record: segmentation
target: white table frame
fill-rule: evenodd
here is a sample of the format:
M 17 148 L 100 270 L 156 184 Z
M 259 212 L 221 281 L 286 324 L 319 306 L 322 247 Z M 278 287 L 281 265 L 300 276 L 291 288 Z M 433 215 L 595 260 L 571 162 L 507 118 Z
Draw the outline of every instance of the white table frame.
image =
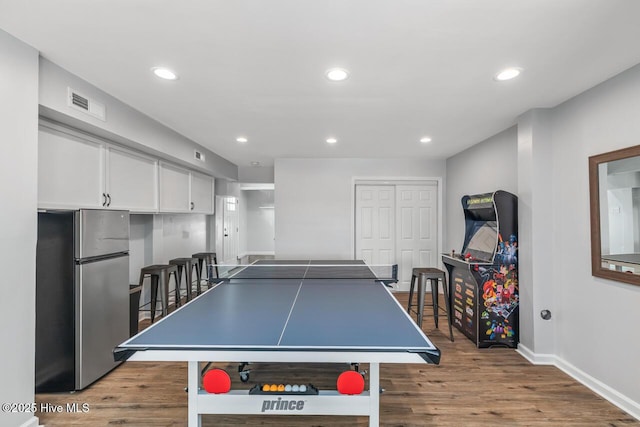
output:
M 128 361 L 188 361 L 188 427 L 201 427 L 201 415 L 208 414 L 302 415 L 334 415 L 369 416 L 369 427 L 379 426 L 380 383 L 380 363 L 427 363 L 418 353 L 402 352 L 309 351 L 241 351 L 185 350 L 156 350 L 150 349 L 133 353 Z M 321 390 L 318 395 L 250 395 L 248 390 L 233 390 L 223 394 L 211 394 L 201 389 L 201 381 L 200 362 L 233 362 L 244 361 L 274 363 L 369 363 L 369 390 L 357 395 L 343 395 L 334 390 Z M 268 401 L 275 401 L 273 406 L 280 409 L 265 409 Z M 280 403 L 287 400 L 287 404 Z

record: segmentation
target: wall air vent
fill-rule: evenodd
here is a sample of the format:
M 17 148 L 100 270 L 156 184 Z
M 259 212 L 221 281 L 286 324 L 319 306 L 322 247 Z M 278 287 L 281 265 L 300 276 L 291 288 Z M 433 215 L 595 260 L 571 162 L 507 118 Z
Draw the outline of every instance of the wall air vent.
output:
M 88 99 L 81 96 L 76 93 L 71 93 L 72 98 L 71 100 L 73 105 L 77 106 L 85 110 L 89 111 L 89 101 Z
M 81 111 L 91 116 L 106 122 L 106 108 L 104 104 L 94 100 L 69 87 L 68 90 L 68 95 L 67 102 L 68 106 L 79 111 Z
M 204 154 L 196 150 L 195 152 L 194 150 L 194 156 L 196 160 L 200 160 L 200 161 L 204 162 L 205 160 Z

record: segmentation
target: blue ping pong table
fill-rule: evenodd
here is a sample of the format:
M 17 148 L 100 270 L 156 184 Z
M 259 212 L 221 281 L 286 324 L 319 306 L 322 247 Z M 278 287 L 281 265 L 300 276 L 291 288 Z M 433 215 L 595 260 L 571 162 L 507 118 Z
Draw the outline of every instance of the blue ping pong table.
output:
M 202 414 L 321 415 L 369 415 L 369 426 L 379 425 L 379 364 L 384 363 L 439 363 L 440 352 L 414 322 L 372 269 L 361 261 L 273 261 L 269 260 L 241 267 L 206 292 L 115 348 L 113 357 L 117 360 L 142 361 L 188 361 L 188 423 L 189 427 L 200 426 Z M 199 362 L 247 362 L 322 363 L 369 363 L 369 389 L 358 395 L 343 395 L 334 390 L 320 390 L 318 395 L 270 395 L 250 394 L 248 390 L 233 390 L 223 394 L 210 394 L 201 388 Z M 270 400 L 276 400 L 278 405 L 264 404 Z M 280 404 L 284 400 L 295 404 Z

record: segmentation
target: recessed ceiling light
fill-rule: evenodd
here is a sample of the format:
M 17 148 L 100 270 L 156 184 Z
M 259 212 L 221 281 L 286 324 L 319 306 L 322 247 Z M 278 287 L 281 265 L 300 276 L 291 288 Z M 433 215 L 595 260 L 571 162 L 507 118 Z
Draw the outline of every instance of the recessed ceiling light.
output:
M 349 77 L 349 73 L 347 70 L 340 68 L 333 68 L 328 70 L 327 69 L 326 76 L 327 78 L 332 81 L 341 81 L 345 80 Z
M 326 142 L 330 144 L 334 144 L 337 143 L 337 139 L 335 138 L 330 138 L 326 139 Z
M 520 75 L 523 69 L 515 67 L 511 67 L 503 70 L 496 75 L 495 75 L 494 79 L 497 81 L 504 81 L 512 79 Z
M 256 166 L 260 166 L 260 162 L 258 161 L 252 161 L 251 164 L 251 166 L 258 167 Z
M 236 141 L 240 143 L 244 143 L 248 142 L 248 139 L 245 137 L 240 137 L 236 138 Z
M 178 79 L 178 78 L 177 74 L 170 70 L 166 68 L 162 67 L 154 67 L 153 69 L 152 67 L 152 72 L 158 77 L 168 80 L 174 80 Z
M 425 136 L 426 137 L 422 137 L 420 140 L 421 143 L 428 143 L 432 141 L 433 140 L 429 137 Z

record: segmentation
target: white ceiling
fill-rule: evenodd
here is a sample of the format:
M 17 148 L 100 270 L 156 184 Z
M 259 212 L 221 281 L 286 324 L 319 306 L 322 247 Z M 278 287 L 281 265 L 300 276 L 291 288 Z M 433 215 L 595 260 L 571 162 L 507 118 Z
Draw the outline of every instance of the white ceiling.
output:
M 265 167 L 280 157 L 376 157 L 445 158 L 514 124 L 516 116 L 534 107 L 552 107 L 640 62 L 640 0 L 190 0 L 178 1 L 156 0 L 0 0 L 0 28 L 40 50 L 43 56 L 242 167 L 259 160 Z M 505 66 L 519 66 L 525 70 L 519 78 L 508 82 L 495 82 L 492 77 Z M 329 82 L 324 76 L 325 70 L 338 65 L 351 71 L 350 79 L 341 83 Z M 161 65 L 171 67 L 181 78 L 174 82 L 163 81 L 152 75 L 150 68 Z M 424 134 L 434 138 L 428 145 L 417 142 Z M 324 142 L 328 136 L 335 136 L 339 143 L 331 146 Z M 234 141 L 241 134 L 250 140 L 243 145 Z

